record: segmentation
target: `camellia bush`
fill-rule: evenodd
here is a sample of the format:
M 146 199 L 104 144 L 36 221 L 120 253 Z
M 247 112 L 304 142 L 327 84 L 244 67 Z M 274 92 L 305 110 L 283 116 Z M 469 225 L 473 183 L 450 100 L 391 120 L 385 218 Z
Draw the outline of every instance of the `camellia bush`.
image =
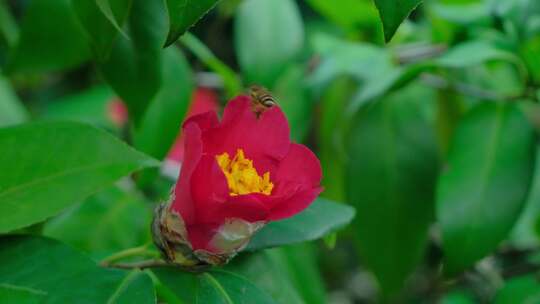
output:
M 0 303 L 278 303 L 282 304 L 417 303 L 540 303 L 540 171 L 537 132 L 540 127 L 540 1 L 532 0 L 260 0 L 0 0 Z

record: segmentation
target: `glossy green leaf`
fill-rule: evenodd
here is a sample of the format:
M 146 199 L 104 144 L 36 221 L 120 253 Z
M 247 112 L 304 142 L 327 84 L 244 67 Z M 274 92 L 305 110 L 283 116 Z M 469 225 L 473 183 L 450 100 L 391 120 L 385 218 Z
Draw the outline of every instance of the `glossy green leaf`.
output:
M 19 33 L 19 29 L 14 17 L 12 16 L 11 12 L 6 4 L 4 0 L 0 1 L 0 36 L 6 43 L 10 47 L 16 43 L 18 39 Z
M 364 29 L 379 21 L 378 13 L 372 1 L 366 0 L 339 0 L 335 1 L 319 0 L 309 0 L 306 2 L 324 17 L 348 31 L 354 31 L 360 29 Z
M 244 76 L 248 84 L 257 83 L 272 89 L 276 80 L 284 71 L 289 64 L 294 61 L 301 51 L 304 43 L 304 30 L 299 10 L 294 0 L 246 0 L 239 6 L 235 20 L 234 35 L 238 61 Z
M 199 274 L 194 274 L 185 272 L 171 268 L 155 268 L 151 270 L 155 274 L 163 288 L 164 288 L 181 303 L 209 303 L 224 304 L 247 303 L 258 303 L 267 304 L 276 303 L 270 296 L 243 277 L 233 273 L 222 271 L 215 271 Z
M 0 173 L 0 210 L 0 214 L 9 215 L 0 217 L 0 233 L 24 227 L 44 220 L 57 214 L 67 207 L 81 201 L 91 194 L 132 172 L 146 167 L 159 165 L 156 161 L 133 149 L 104 131 L 83 124 L 57 122 L 59 123 L 36 123 L 0 129 Z
M 349 162 L 347 166 L 347 187 L 348 199 L 357 211 L 354 227 L 354 233 L 362 261 L 376 276 L 384 294 L 393 294 L 401 288 L 405 280 L 416 267 L 423 257 L 427 244 L 428 228 L 433 219 L 435 181 L 438 167 L 435 135 L 424 112 L 424 108 L 434 104 L 431 91 L 419 86 L 412 85 L 403 90 L 392 94 L 369 107 L 362 108 L 352 123 L 349 139 Z
M 3 303 L 31 304 L 37 304 L 42 303 L 45 298 L 46 294 L 44 291 L 42 291 L 25 287 L 5 284 L 0 284 L 0 302 Z
M 290 127 L 292 140 L 296 142 L 303 142 L 310 128 L 313 114 L 313 108 L 314 104 L 307 94 L 305 79 L 306 76 L 304 70 L 301 66 L 290 66 L 279 79 L 277 79 L 276 84 L 272 91 L 280 107 L 286 115 Z
M 540 57 L 536 55 L 540 53 L 540 35 L 536 35 L 536 36 L 520 46 L 520 53 L 523 59 L 529 73 L 536 83 L 540 83 Z M 538 33 L 540 33 L 540 17 L 538 21 Z
M 121 31 L 121 27 L 128 15 L 133 0 L 71 0 L 73 8 L 90 39 L 94 53 L 99 60 L 105 60 L 108 56 L 115 40 Z
M 488 42 L 484 41 L 469 41 L 453 47 L 440 57 L 436 59 L 436 64 L 446 67 L 460 68 L 479 64 L 493 60 L 504 60 L 512 62 L 517 62 L 518 60 L 515 55 L 507 51 L 503 50 Z
M 170 45 L 173 43 L 184 33 L 200 19 L 212 8 L 216 5 L 219 0 L 166 0 L 169 14 L 170 26 L 168 37 L 166 42 L 166 46 Z
M 450 88 L 438 90 L 437 95 L 436 129 L 438 141 L 442 159 L 446 160 L 451 140 L 452 137 L 464 111 L 463 98 L 460 94 Z
M 353 219 L 355 212 L 352 207 L 320 198 L 314 202 L 305 210 L 291 218 L 280 221 L 270 223 L 257 232 L 248 245 L 246 249 L 252 251 L 270 247 L 280 246 L 314 240 L 345 226 Z
M 131 4 L 131 0 L 95 0 L 98 7 L 103 14 L 118 31 L 122 31 L 121 27 L 124 20 L 127 15 L 129 8 Z
M 27 8 L 20 29 L 19 39 L 9 57 L 8 70 L 20 72 L 41 72 L 54 71 L 79 65 L 90 57 L 90 51 L 83 30 L 77 21 L 74 13 L 71 9 L 70 0 L 33 0 Z
M 396 65 L 392 53 L 388 50 L 371 44 L 354 42 L 337 39 L 329 35 L 320 34 L 313 36 L 313 43 L 316 53 L 321 56 L 321 62 L 309 80 L 310 84 L 315 88 L 327 85 L 333 80 L 340 76 L 349 76 L 361 83 L 357 93 L 350 102 L 345 112 L 350 115 L 356 113 L 360 107 L 408 84 L 423 72 L 435 66 L 435 63 L 429 61 L 402 66 Z
M 390 41 L 393 36 L 400 25 L 409 15 L 421 2 L 421 0 L 373 0 L 379 12 L 380 17 L 383 25 L 384 33 L 385 38 L 386 42 Z
M 480 23 L 489 24 L 490 12 L 487 2 L 477 2 L 454 4 L 448 4 L 437 2 L 430 3 L 429 8 L 432 12 L 442 19 L 460 25 L 467 26 Z
M 245 277 L 261 289 L 270 295 L 274 299 L 276 303 L 285 304 L 303 304 L 305 303 L 301 296 L 293 284 L 289 273 L 287 273 L 287 266 L 279 249 L 272 249 L 263 251 L 253 255 L 249 255 L 244 258 L 241 256 L 235 259 L 233 263 L 226 268 Z
M 381 79 L 380 75 L 386 75 L 394 66 L 391 54 L 388 50 L 368 43 L 360 42 L 353 42 L 335 38 L 336 37 L 324 34 L 318 34 L 313 36 L 312 41 L 313 47 L 317 55 L 321 56 L 321 60 L 309 81 L 315 87 L 323 86 L 327 84 L 338 76 L 345 75 L 349 75 L 362 82 L 368 81 L 373 78 Z
M 534 165 L 534 154 L 535 140 L 534 131 L 515 104 L 482 103 L 470 111 L 462 120 L 458 126 L 450 147 L 448 166 L 439 179 L 437 193 L 437 217 L 442 229 L 443 248 L 446 260 L 446 270 L 450 273 L 461 271 L 494 250 L 501 241 L 506 238 L 521 212 L 531 182 Z
M 89 253 L 94 257 L 102 258 L 115 252 L 134 247 L 150 242 L 150 225 L 152 213 L 151 205 L 138 195 L 116 187 L 112 187 L 101 191 L 46 223 L 43 229 L 43 235 L 52 237 Z
M 108 86 L 96 86 L 74 94 L 65 96 L 59 99 L 47 103 L 45 108 L 39 118 L 47 120 L 65 120 L 83 122 L 92 124 L 113 129 L 112 128 L 116 127 L 111 120 L 110 105 L 115 99 L 114 93 Z
M 305 243 L 292 246 L 288 246 L 261 251 L 255 254 L 247 255 L 241 255 L 233 260 L 227 268 L 244 276 L 260 288 L 270 294 L 277 303 L 289 304 L 298 303 L 321 304 L 326 302 L 326 296 L 323 281 L 315 258 L 315 254 L 317 247 L 310 243 Z
M 136 131 L 134 137 L 134 144 L 136 148 L 160 160 L 164 159 L 175 141 L 181 129 L 181 125 L 186 116 L 192 95 L 193 87 L 194 87 L 192 74 L 190 68 L 183 55 L 177 48 L 173 47 L 165 50 L 164 54 L 162 71 L 163 84 L 148 108 L 139 127 Z M 158 169 L 143 171 L 137 179 L 139 186 L 144 187 L 158 175 Z
M 438 303 L 441 304 L 473 304 L 477 303 L 474 299 L 470 294 L 470 293 L 463 291 L 454 291 L 452 292 L 447 294 L 441 297 L 441 298 Z
M 540 162 L 536 161 L 533 178 L 525 205 L 517 221 L 512 230 L 510 240 L 512 246 L 520 249 L 535 248 L 540 244 L 540 236 L 538 233 L 538 219 L 540 219 L 540 204 L 537 203 L 540 201 Z M 540 147 L 537 147 L 536 152 L 536 160 L 540 159 Z
M 16 124 L 24 122 L 28 119 L 28 113 L 24 106 L 21 102 L 12 88 L 8 80 L 1 76 L 0 77 L 0 127 Z
M 326 198 L 339 201 L 345 201 L 345 139 L 346 105 L 356 87 L 355 82 L 351 77 L 346 76 L 342 76 L 337 78 L 330 84 L 321 97 L 320 106 L 321 117 L 319 122 L 318 135 L 319 151 L 318 155 L 321 162 L 322 169 L 324 173 L 322 183 L 324 187 L 324 191 L 321 195 Z
M 326 303 L 327 295 L 326 296 L 324 281 L 316 258 L 316 254 L 319 249 L 315 244 L 306 243 L 278 248 L 269 250 L 270 255 L 275 255 L 282 260 L 285 267 L 285 272 L 289 275 L 294 286 L 303 299 L 305 303 L 314 304 L 322 304 Z
M 432 63 L 426 62 L 425 63 L 413 64 L 401 67 L 393 67 L 383 70 L 368 78 L 353 98 L 347 110 L 350 113 L 355 113 L 361 107 L 367 103 L 382 97 L 388 93 L 399 89 L 408 84 L 423 72 L 429 69 L 433 66 Z
M 187 111 L 193 91 L 193 78 L 188 64 L 182 53 L 176 48 L 172 47 L 164 51 L 163 65 L 162 86 L 150 104 L 144 116 L 140 126 L 135 135 L 135 147 L 140 150 L 160 160 L 164 158 L 174 142 L 179 132 Z
M 125 101 L 132 121 L 138 126 L 150 102 L 154 99 L 162 84 L 162 58 L 163 52 L 162 47 L 166 37 L 167 27 L 166 7 L 163 1 L 133 0 L 131 11 L 127 23 L 127 33 L 130 37 L 118 36 L 109 57 L 101 66 L 104 77 L 117 94 Z
M 495 297 L 494 304 L 530 303 L 531 304 L 540 302 L 540 283 L 537 278 L 533 275 L 525 275 L 525 276 L 513 278 L 506 282 L 502 288 L 498 291 Z
M 0 260 L 4 261 L 0 265 L 0 284 L 21 286 L 46 293 L 46 303 L 57 303 L 61 304 L 70 303 L 139 303 L 143 304 L 157 303 L 151 279 L 145 274 L 139 270 L 128 271 L 100 268 L 91 260 L 79 252 L 57 241 L 41 237 L 12 235 L 0 238 Z

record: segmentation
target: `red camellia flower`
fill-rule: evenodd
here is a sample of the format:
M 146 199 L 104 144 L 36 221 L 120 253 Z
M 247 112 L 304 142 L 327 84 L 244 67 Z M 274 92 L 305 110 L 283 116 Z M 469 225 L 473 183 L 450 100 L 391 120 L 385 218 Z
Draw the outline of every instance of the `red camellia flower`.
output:
M 267 222 L 288 218 L 300 212 L 310 205 L 322 190 L 320 186 L 322 175 L 320 164 L 316 156 L 305 146 L 291 142 L 286 117 L 278 106 L 271 107 L 259 115 L 254 112 L 251 99 L 246 96 L 240 96 L 227 103 L 221 122 L 215 112 L 208 112 L 190 117 L 183 125 L 183 133 L 185 137 L 185 155 L 179 179 L 174 189 L 174 194 L 169 204 L 159 209 L 154 222 L 154 230 L 158 230 L 156 244 L 163 249 L 168 260 L 185 265 L 200 264 L 223 264 L 245 246 L 253 234 Z

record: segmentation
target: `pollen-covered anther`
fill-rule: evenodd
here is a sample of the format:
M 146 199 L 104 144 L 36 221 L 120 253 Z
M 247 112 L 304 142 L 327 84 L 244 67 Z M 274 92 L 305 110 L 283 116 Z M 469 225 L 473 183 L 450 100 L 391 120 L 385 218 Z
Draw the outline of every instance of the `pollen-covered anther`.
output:
M 231 196 L 241 195 L 253 193 L 259 193 L 267 195 L 271 194 L 274 185 L 270 180 L 270 173 L 266 172 L 261 177 L 253 165 L 253 161 L 246 158 L 242 149 L 237 149 L 236 155 L 231 159 L 228 153 L 226 152 L 216 156 L 217 162 L 225 176 L 226 177 Z

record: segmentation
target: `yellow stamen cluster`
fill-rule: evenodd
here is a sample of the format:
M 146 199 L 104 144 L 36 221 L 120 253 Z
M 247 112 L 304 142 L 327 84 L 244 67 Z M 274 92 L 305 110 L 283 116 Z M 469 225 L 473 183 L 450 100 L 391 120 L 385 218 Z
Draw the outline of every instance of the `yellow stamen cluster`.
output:
M 216 156 L 216 159 L 219 165 L 226 177 L 231 196 L 255 193 L 261 193 L 266 195 L 270 195 L 274 185 L 270 180 L 270 173 L 268 172 L 264 173 L 262 177 L 261 177 L 253 166 L 253 161 L 249 159 L 245 158 L 244 152 L 242 149 L 238 149 L 236 154 L 232 160 L 227 152 Z

